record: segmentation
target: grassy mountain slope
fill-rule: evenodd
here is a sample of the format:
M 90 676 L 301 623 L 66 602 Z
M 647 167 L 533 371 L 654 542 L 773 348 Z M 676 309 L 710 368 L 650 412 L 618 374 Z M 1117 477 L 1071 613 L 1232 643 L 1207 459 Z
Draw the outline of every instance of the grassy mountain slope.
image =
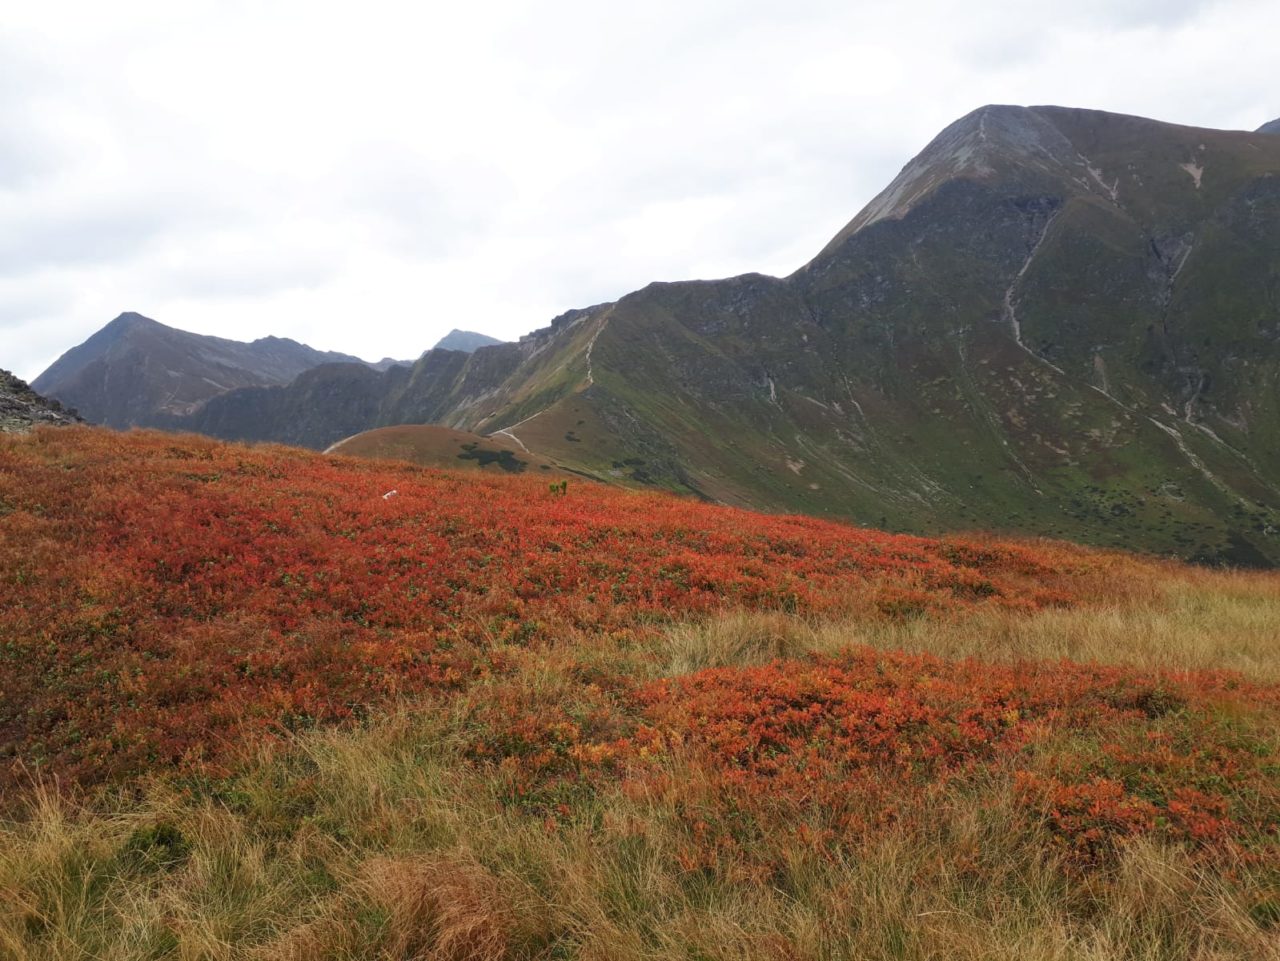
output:
M 1264 136 L 1176 127 L 1139 119 L 1052 108 L 986 108 L 950 127 L 814 261 L 785 281 L 751 275 L 721 282 L 653 285 L 614 304 L 594 349 L 596 376 L 585 396 L 614 434 L 609 458 L 645 460 L 649 477 L 726 501 L 845 516 L 915 531 L 977 526 L 1033 531 L 1241 564 L 1276 560 L 1279 401 L 1280 142 Z M 572 450 L 544 429 L 547 450 L 568 457 Z
M 380 460 L 398 460 L 426 467 L 460 470 L 473 469 L 490 473 L 529 473 L 559 480 L 568 473 L 546 459 L 523 450 L 516 441 L 503 435 L 483 436 L 432 425 L 402 425 L 366 431 L 343 440 L 326 450 L 326 454 Z
M 321 448 L 363 426 L 424 422 L 513 437 L 525 447 L 602 479 L 656 485 L 733 504 L 843 517 L 892 529 L 925 532 L 978 528 L 1038 533 L 1235 564 L 1275 564 L 1280 555 L 1280 141 L 1267 134 L 1205 130 L 1098 112 L 1050 107 L 985 107 L 949 126 L 810 263 L 783 280 L 753 274 L 721 281 L 651 285 L 618 301 L 569 314 L 517 344 L 478 350 L 468 358 L 431 351 L 410 372 L 317 391 L 304 379 L 226 417 L 243 399 L 228 394 L 182 425 L 219 436 L 275 439 Z

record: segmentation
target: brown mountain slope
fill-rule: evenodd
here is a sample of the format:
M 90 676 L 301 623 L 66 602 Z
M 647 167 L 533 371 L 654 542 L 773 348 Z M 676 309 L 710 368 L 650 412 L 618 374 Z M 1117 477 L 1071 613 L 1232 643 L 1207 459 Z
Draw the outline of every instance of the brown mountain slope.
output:
M 536 473 L 559 478 L 569 473 L 546 458 L 522 448 L 516 441 L 503 435 L 484 436 L 433 425 L 399 425 L 363 432 L 338 442 L 326 450 L 328 454 L 378 460 L 404 461 L 422 466 L 453 469 L 473 469 L 493 473 Z

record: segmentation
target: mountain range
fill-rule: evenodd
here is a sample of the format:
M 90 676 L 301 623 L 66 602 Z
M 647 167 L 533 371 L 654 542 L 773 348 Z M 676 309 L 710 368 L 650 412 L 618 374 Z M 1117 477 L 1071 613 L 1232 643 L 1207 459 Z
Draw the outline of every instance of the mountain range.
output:
M 131 311 L 118 316 L 84 343 L 66 352 L 31 384 L 34 390 L 75 407 L 88 420 L 118 428 L 151 424 L 157 415 L 187 415 L 212 397 L 240 387 L 288 383 L 305 370 L 321 364 L 339 362 L 364 363 L 350 355 L 319 351 L 289 339 L 265 337 L 248 344 L 174 329 Z
M 171 392 L 149 387 L 144 404 L 119 402 L 112 385 L 177 368 L 156 348 L 121 350 L 123 317 L 58 362 L 34 386 L 113 426 L 148 422 L 230 439 L 271 440 L 322 449 L 369 428 L 427 423 L 506 439 L 554 463 L 614 483 L 659 486 L 723 502 L 772 510 L 835 515 L 896 530 L 923 532 L 976 528 L 1048 535 L 1236 564 L 1280 563 L 1280 139 L 1277 121 L 1253 133 L 1193 128 L 1104 112 L 1053 107 L 987 106 L 947 127 L 811 261 L 785 279 L 752 274 L 722 280 L 655 283 L 613 302 L 568 312 L 518 342 L 461 352 L 437 346 L 409 365 L 378 369 L 350 357 L 331 364 L 301 345 L 269 339 L 274 361 L 236 360 L 259 379 L 234 385 L 216 358 L 205 373 L 178 376 Z
M 193 414 L 210 399 L 241 388 L 289 384 L 302 373 L 324 364 L 351 364 L 380 372 L 396 366 L 411 366 L 414 361 L 389 358 L 370 363 L 348 354 L 318 350 L 290 339 L 268 336 L 248 343 L 175 329 L 132 311 L 121 314 L 79 346 L 69 350 L 35 380 L 31 388 L 76 408 L 90 421 L 117 428 L 170 425 L 174 418 Z M 503 342 L 483 334 L 455 329 L 441 339 L 436 348 L 466 352 Z

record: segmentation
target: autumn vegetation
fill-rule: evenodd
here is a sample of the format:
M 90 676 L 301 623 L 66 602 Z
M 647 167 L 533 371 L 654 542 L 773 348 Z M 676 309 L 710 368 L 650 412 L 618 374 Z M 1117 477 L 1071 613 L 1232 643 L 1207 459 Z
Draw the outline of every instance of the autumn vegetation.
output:
M 769 516 L 574 481 L 554 496 L 541 476 L 465 474 L 163 435 L 68 428 L 0 442 L 0 958 L 649 958 L 1280 958 L 1280 578 L 1209 571 L 1044 541 L 905 537 L 807 518 Z

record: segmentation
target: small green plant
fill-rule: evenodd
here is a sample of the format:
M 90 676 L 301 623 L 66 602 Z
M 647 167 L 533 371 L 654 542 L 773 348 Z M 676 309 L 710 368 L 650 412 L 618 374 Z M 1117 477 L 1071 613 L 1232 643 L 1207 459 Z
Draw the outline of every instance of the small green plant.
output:
M 567 480 L 562 481 L 549 484 L 549 492 L 554 496 L 565 496 L 567 493 Z
M 119 852 L 118 858 L 122 865 L 145 870 L 170 869 L 179 866 L 190 854 L 190 845 L 178 828 L 168 823 L 160 823 L 155 825 L 135 830 L 129 837 Z

